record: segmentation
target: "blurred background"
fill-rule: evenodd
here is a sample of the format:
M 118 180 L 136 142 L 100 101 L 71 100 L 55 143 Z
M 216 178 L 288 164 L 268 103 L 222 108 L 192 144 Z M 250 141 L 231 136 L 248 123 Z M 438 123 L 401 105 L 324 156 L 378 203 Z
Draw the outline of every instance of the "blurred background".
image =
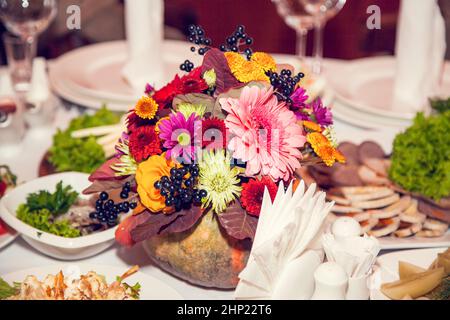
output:
M 269 0 L 165 0 L 165 38 L 185 40 L 188 24 L 198 24 L 204 27 L 215 45 L 219 46 L 229 34 L 233 32 L 236 25 L 241 24 L 245 25 L 248 33 L 255 39 L 254 50 L 294 54 L 296 45 L 296 35 L 294 30 L 288 27 L 278 14 L 274 4 Z M 396 30 L 400 0 L 348 0 L 340 13 L 326 24 L 324 35 L 324 56 L 329 58 L 350 59 L 394 53 Z M 120 0 L 58 0 L 59 13 L 48 29 L 40 36 L 38 54 L 47 58 L 53 58 L 80 46 L 99 42 L 124 39 L 124 3 Z M 67 30 L 65 8 L 73 4 L 81 7 L 81 30 Z M 366 21 L 369 15 L 366 11 L 369 5 L 378 5 L 381 10 L 381 29 L 369 30 L 366 26 Z M 446 21 L 447 33 L 447 43 L 450 43 L 450 0 L 440 0 L 440 7 Z M 3 44 L 1 44 L 0 64 L 6 64 Z M 312 46 L 313 31 L 308 36 L 308 52 L 310 53 Z M 5 26 L 0 24 L 0 34 L 5 32 Z M 450 59 L 450 45 L 446 57 Z

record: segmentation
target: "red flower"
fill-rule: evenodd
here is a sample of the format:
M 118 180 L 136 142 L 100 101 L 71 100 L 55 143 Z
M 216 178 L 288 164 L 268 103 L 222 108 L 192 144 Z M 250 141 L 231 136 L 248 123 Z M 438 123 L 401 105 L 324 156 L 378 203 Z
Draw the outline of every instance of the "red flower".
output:
M 144 126 L 148 126 L 155 122 L 153 121 L 155 120 L 144 119 L 140 118 L 135 112 L 133 108 L 129 113 L 127 117 L 127 127 L 130 132 L 132 132 L 138 128 L 139 127 Z
M 213 149 L 219 149 L 221 148 L 226 149 L 226 129 L 225 124 L 223 120 L 216 117 L 214 117 L 207 119 L 202 120 L 202 148 L 207 148 L 208 150 Z
M 242 206 L 249 214 L 258 217 L 260 213 L 264 192 L 266 186 L 271 197 L 272 201 L 274 200 L 278 189 L 277 185 L 268 177 L 262 177 L 261 180 L 254 179 L 250 179 L 248 183 L 243 183 L 242 186 L 241 198 L 240 199 Z
M 129 138 L 129 146 L 130 152 L 133 157 L 137 162 L 141 162 L 149 157 L 153 155 L 162 154 L 161 146 L 161 142 L 156 132 L 154 126 L 141 126 L 132 131 Z
M 180 78 L 178 75 L 167 85 L 159 90 L 152 96 L 155 101 L 162 107 L 170 106 L 173 100 L 176 95 L 194 93 L 199 93 L 209 88 L 206 82 L 202 77 L 202 71 L 200 67 L 198 67 L 190 72 L 190 73 Z

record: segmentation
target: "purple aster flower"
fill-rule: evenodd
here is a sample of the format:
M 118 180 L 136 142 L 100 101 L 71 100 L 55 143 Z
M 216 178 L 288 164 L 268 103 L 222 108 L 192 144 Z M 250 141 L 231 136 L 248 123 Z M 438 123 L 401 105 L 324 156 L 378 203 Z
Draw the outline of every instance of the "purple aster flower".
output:
M 116 154 L 115 152 L 115 157 L 118 158 L 119 158 L 127 153 L 124 151 L 129 148 L 127 148 L 128 146 L 129 136 L 126 132 L 122 132 L 121 138 L 119 138 L 118 142 L 115 146 Z
M 333 124 L 333 122 L 332 113 L 330 109 L 324 106 L 323 105 L 321 100 L 320 97 L 319 97 L 308 106 L 312 109 L 312 114 L 313 114 L 317 123 L 322 126 L 328 126 L 332 124 Z
M 145 87 L 145 94 L 149 95 L 155 91 L 154 87 L 148 83 L 147 83 Z
M 305 102 L 307 101 L 308 97 L 308 95 L 306 95 L 306 91 L 304 88 L 300 87 L 298 87 L 291 96 L 292 104 L 292 109 L 301 109 L 305 107 Z
M 159 139 L 164 140 L 163 147 L 167 149 L 166 156 L 167 159 L 173 158 L 174 159 L 180 157 L 187 163 L 191 163 L 195 158 L 194 134 L 196 122 L 201 123 L 199 117 L 193 112 L 188 119 L 180 112 L 170 114 L 169 119 L 162 120 L 158 127 L 160 131 Z

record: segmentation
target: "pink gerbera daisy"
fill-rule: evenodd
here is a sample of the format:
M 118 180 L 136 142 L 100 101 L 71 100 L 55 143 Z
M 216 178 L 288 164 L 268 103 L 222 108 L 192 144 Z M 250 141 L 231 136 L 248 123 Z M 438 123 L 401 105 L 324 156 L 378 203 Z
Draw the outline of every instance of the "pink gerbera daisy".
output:
M 227 146 L 233 153 L 233 157 L 246 162 L 246 176 L 254 176 L 258 174 L 267 175 L 276 181 L 281 179 L 288 180 L 296 168 L 300 167 L 299 159 L 303 158 L 299 150 L 304 144 L 306 140 L 303 130 L 297 123 L 295 114 L 287 108 L 284 102 L 280 103 L 274 95 L 272 88 L 267 89 L 255 86 L 244 88 L 239 99 L 229 98 L 220 99 L 221 106 L 228 114 L 225 120 L 225 125 L 233 136 Z
M 188 119 L 180 112 L 170 114 L 169 119 L 165 119 L 161 121 L 158 127 L 160 132 L 159 136 L 161 140 L 164 140 L 163 147 L 167 149 L 166 156 L 167 159 L 173 158 L 174 159 L 181 157 L 183 159 L 179 159 L 181 162 L 190 163 L 195 159 L 194 132 L 195 134 L 196 124 L 201 125 L 200 118 L 193 112 Z

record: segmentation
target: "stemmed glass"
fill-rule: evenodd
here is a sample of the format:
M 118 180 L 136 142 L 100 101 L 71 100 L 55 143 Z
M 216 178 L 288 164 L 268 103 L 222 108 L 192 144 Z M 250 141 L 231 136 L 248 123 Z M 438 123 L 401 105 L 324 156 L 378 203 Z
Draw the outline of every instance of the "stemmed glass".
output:
M 306 40 L 308 31 L 314 27 L 314 17 L 309 13 L 305 9 L 303 5 L 300 0 L 271 0 L 276 6 L 279 15 L 283 17 L 287 25 L 295 30 L 297 34 L 297 54 L 302 62 L 306 55 Z
M 17 36 L 32 49 L 32 52 L 26 56 L 27 60 L 25 64 L 31 68 L 32 64 L 32 61 L 36 54 L 35 50 L 36 46 L 36 39 L 40 33 L 45 30 L 56 15 L 56 0 L 0 0 L 0 17 L 9 31 Z
M 306 12 L 312 16 L 313 22 L 315 28 L 314 51 L 313 53 L 314 59 L 312 66 L 312 71 L 317 75 L 321 73 L 322 68 L 323 52 L 323 30 L 325 25 L 327 21 L 333 17 L 342 9 L 346 2 L 346 0 L 299 0 L 304 8 L 305 12 Z

